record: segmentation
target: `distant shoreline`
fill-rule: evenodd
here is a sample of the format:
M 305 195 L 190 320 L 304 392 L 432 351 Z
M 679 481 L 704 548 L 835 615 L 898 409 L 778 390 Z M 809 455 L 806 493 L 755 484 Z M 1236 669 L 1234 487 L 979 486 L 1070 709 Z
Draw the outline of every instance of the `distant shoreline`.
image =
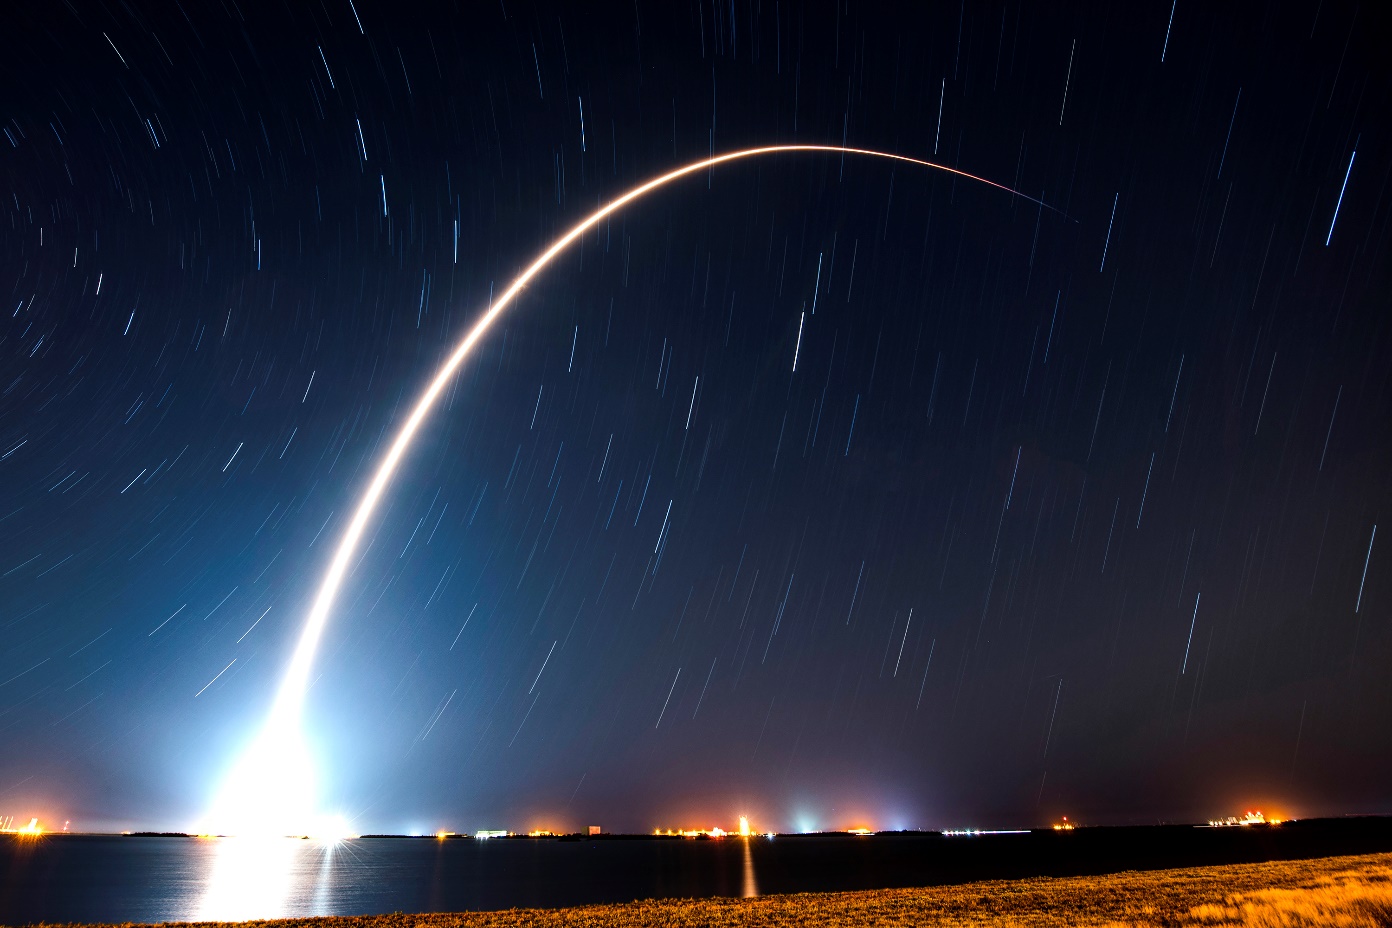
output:
M 784 832 L 750 835 L 754 838 L 803 839 L 858 837 L 892 838 L 899 837 L 969 838 L 1002 835 L 1046 835 L 1058 830 L 1050 827 L 1024 827 L 1005 829 L 912 829 L 853 832 L 848 831 Z M 658 840 L 662 841 L 739 839 L 740 835 L 729 833 L 716 837 L 703 833 L 695 836 L 688 834 L 638 832 L 604 832 L 595 834 L 550 832 L 540 834 L 518 832 L 505 834 L 491 833 L 482 840 L 541 840 L 545 841 L 606 840 Z M 1338 817 L 1294 819 L 1272 824 L 1234 825 L 1235 832 L 1244 830 L 1261 831 L 1267 828 L 1300 828 L 1356 825 L 1361 823 L 1374 827 L 1386 826 L 1392 831 L 1392 814 L 1358 814 Z M 1078 825 L 1075 830 L 1093 833 L 1152 832 L 1182 829 L 1210 829 L 1215 823 L 1193 822 L 1163 822 L 1149 825 Z M 42 833 L 45 838 L 63 837 L 222 838 L 227 836 L 168 831 L 79 832 L 54 831 Z M 344 840 L 414 839 L 419 840 L 481 840 L 478 835 L 468 832 L 441 832 L 433 834 L 374 833 L 354 835 Z M 25 837 L 14 832 L 0 832 L 0 836 Z M 286 838 L 301 837 L 286 834 Z
M 997 880 L 938 887 L 767 896 L 750 899 L 671 899 L 553 909 L 515 909 L 487 912 L 301 918 L 253 922 L 204 924 L 298 928 L 594 928 L 695 928 L 699 926 L 773 926 L 796 923 L 802 928 L 914 924 L 934 928 L 971 928 L 999 924 L 1035 928 L 1122 924 L 1138 926 L 1237 925 L 1262 917 L 1273 923 L 1316 925 L 1347 919 L 1350 925 L 1385 925 L 1392 916 L 1392 853 L 1267 863 L 1227 865 L 1080 877 Z

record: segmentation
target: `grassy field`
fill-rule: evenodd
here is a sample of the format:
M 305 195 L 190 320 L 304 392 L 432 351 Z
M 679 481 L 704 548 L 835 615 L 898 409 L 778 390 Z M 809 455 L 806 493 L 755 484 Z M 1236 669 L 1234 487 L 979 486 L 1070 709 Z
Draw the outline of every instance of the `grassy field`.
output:
M 553 910 L 512 910 L 496 912 L 299 919 L 240 924 L 239 928 L 263 925 L 278 928 L 585 928 L 644 926 L 679 928 L 702 926 L 779 926 L 810 928 L 841 926 L 925 926 L 948 928 L 1091 926 L 1131 926 L 1135 928 L 1236 928 L 1294 928 L 1306 926 L 1353 928 L 1392 926 L 1392 854 L 1114 874 L 1096 877 L 993 881 L 954 886 L 841 893 L 785 895 L 748 899 L 665 900 Z

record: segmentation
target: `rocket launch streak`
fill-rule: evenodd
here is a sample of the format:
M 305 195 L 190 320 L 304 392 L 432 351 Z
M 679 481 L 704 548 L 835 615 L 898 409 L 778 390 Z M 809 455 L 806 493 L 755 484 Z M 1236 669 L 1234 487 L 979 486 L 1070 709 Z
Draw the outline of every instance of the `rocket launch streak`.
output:
M 866 149 L 828 145 L 795 144 L 749 148 L 706 158 L 677 168 L 634 187 L 576 224 L 548 247 L 510 283 L 469 330 L 421 394 L 374 473 L 338 543 L 307 618 L 259 745 L 284 745 L 298 742 L 299 721 L 312 663 L 337 594 L 368 523 L 416 433 L 451 378 L 502 313 L 510 307 L 521 290 L 582 235 L 622 208 L 683 177 L 729 162 L 780 154 L 815 153 L 861 156 L 911 164 L 981 183 L 1057 212 L 1053 207 L 1007 186 L 948 166 L 912 157 Z M 249 802 L 244 776 L 251 765 L 248 758 L 237 768 L 243 772 L 241 792 Z M 224 814 L 235 814 L 226 801 L 219 804 Z M 224 829 L 235 827 L 235 823 L 219 824 Z

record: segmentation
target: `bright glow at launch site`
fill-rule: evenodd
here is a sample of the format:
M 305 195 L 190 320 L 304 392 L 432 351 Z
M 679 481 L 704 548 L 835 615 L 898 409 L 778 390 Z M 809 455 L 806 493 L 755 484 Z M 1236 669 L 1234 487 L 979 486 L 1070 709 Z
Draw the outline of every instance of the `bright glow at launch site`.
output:
M 341 820 L 317 814 L 317 785 L 313 763 L 302 736 L 301 715 L 313 662 L 333 605 L 369 520 L 421 425 L 450 380 L 497 319 L 515 300 L 524 287 L 583 234 L 626 206 L 683 177 L 725 163 L 771 155 L 813 153 L 862 156 L 915 165 L 981 183 L 1056 212 L 1053 207 L 1005 185 L 948 166 L 908 156 L 860 148 L 825 145 L 776 145 L 739 150 L 692 162 L 636 186 L 580 221 L 553 242 L 511 282 L 471 327 L 419 397 L 362 494 L 351 519 L 342 534 L 322 580 L 264 728 L 231 769 L 201 830 L 205 834 L 334 836 L 347 833 Z

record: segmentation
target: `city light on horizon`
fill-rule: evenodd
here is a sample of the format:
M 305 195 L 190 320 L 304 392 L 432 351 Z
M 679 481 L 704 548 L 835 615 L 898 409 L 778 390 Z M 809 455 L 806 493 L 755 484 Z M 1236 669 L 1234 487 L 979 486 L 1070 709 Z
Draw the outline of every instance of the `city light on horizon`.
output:
M 1277 817 L 1269 817 L 1259 810 L 1250 810 L 1245 812 L 1240 816 L 1231 816 L 1219 819 L 1210 820 L 1207 824 L 1212 827 L 1237 827 L 1260 826 L 1264 825 L 1275 826 L 1283 824 L 1284 819 Z
M 45 832 L 41 825 L 38 817 L 31 817 L 26 824 L 15 826 L 13 817 L 5 818 L 0 818 L 0 834 L 12 834 L 27 837 L 35 837 L 42 836 Z

